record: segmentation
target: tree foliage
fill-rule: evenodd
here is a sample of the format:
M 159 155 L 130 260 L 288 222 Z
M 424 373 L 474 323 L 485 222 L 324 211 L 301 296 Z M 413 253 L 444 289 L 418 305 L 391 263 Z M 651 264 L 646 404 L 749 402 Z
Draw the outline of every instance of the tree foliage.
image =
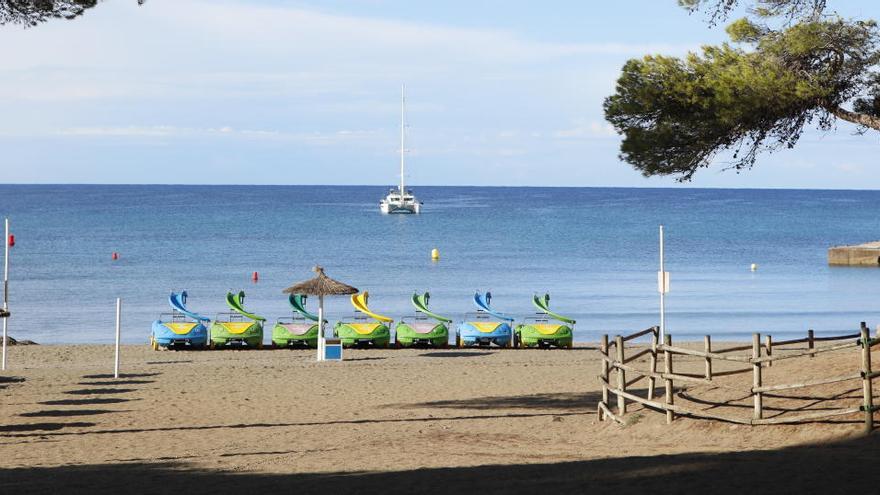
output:
M 795 146 L 805 127 L 812 123 L 825 130 L 832 128 L 837 118 L 856 123 L 861 131 L 880 130 L 880 34 L 874 21 L 850 20 L 826 13 L 823 0 L 758 0 L 748 17 L 736 20 L 726 28 L 732 42 L 702 48 L 701 53 L 690 53 L 684 58 L 652 56 L 627 61 L 618 80 L 615 94 L 605 99 L 605 117 L 623 136 L 621 158 L 646 175 L 674 175 L 680 180 L 690 180 L 696 171 L 711 164 L 720 153 L 731 159 L 730 168 L 741 169 L 753 167 L 760 152 Z M 679 0 L 680 4 L 692 10 L 707 8 L 713 18 L 725 17 L 737 4 L 736 0 Z
M 0 25 L 13 24 L 21 25 L 25 27 L 32 27 L 52 19 L 74 19 L 80 16 L 88 10 L 96 6 L 99 0 L 0 0 Z M 143 4 L 146 0 L 137 0 L 139 5 Z

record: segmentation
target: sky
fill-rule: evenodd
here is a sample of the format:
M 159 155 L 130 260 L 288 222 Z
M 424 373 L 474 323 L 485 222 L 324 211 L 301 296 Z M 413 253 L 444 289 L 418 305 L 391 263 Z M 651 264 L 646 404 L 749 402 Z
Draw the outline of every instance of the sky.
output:
M 603 119 L 602 106 L 626 60 L 649 54 L 682 55 L 725 39 L 722 27 L 710 27 L 705 14 L 690 15 L 672 0 L 581 1 L 577 0 L 448 0 L 441 2 L 402 0 L 149 0 L 139 8 L 135 0 L 108 0 L 74 21 L 57 20 L 34 28 L 0 26 L 0 182 L 9 183 L 334 184 L 390 185 L 397 182 L 401 85 L 407 85 L 407 181 L 414 185 L 683 187 L 670 178 L 646 178 L 618 158 L 620 138 Z M 724 170 L 723 162 L 700 172 L 685 187 L 877 188 L 879 134 L 856 135 L 853 125 L 840 122 L 833 132 L 808 131 L 795 149 L 762 156 L 754 170 L 738 173 Z M 837 1 L 844 16 L 880 19 L 880 5 L 874 0 Z

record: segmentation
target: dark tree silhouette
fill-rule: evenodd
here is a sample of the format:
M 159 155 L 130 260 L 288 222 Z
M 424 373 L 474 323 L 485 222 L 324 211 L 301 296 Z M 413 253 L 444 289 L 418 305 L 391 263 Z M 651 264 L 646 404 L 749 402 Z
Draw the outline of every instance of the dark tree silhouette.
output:
M 726 28 L 732 42 L 708 47 L 684 57 L 648 56 L 626 62 L 614 92 L 604 104 L 606 118 L 623 136 L 620 157 L 647 176 L 670 175 L 688 181 L 698 169 L 709 166 L 720 155 L 730 158 L 729 167 L 739 170 L 752 167 L 761 152 L 794 147 L 808 124 L 827 130 L 838 120 L 854 123 L 861 132 L 880 131 L 880 29 L 875 21 L 846 19 L 826 11 L 825 0 L 679 0 L 679 4 L 693 11 L 707 8 L 713 22 L 725 18 L 740 2 L 751 6 L 750 15 L 732 23 Z
M 0 0 L 0 25 L 14 24 L 26 27 L 32 27 L 53 19 L 75 19 L 98 4 L 100 0 Z M 139 6 L 147 0 L 137 0 Z

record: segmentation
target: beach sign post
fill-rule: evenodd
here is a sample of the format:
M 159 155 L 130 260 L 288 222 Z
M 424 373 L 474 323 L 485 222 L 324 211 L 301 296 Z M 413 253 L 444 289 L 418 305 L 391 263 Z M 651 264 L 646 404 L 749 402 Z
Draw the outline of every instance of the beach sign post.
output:
M 114 371 L 114 378 L 119 379 L 120 351 L 121 318 L 122 298 L 116 298 L 116 315 L 115 338 L 115 348 Z
M 658 272 L 658 291 L 660 295 L 660 331 L 659 338 L 662 342 L 666 333 L 665 314 L 665 296 L 669 291 L 669 272 L 665 270 L 664 234 L 664 228 L 661 224 L 659 227 L 659 255 L 660 269 Z
M 8 282 L 9 260 L 10 235 L 9 232 L 9 219 L 5 217 L 4 252 L 4 276 L 3 280 L 4 284 L 3 288 L 2 323 L 2 368 L 4 372 L 7 368 L 7 352 L 8 330 L 8 320 L 9 316 L 8 305 Z

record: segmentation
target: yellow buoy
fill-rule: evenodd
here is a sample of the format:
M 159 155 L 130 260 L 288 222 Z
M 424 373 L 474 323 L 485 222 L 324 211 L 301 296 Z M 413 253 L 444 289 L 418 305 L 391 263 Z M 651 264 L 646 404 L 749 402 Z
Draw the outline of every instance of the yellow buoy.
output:
M 435 248 L 431 250 L 431 257 L 432 261 L 439 261 L 440 257 L 439 249 Z
M 755 263 L 751 264 L 751 271 L 753 272 L 757 271 L 758 267 L 759 266 Z

